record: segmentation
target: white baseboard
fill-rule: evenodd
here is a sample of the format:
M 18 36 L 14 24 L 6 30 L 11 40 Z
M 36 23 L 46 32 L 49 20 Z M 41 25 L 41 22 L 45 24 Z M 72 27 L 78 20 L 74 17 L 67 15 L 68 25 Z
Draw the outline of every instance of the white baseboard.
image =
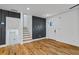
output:
M 29 43 L 35 41 L 41 40 L 46 38 L 47 37 L 42 37 L 44 38 L 33 39 L 29 41 L 23 42 L 24 43 Z
M 0 48 L 8 46 L 6 44 L 4 45 L 0 45 Z
M 73 44 L 65 41 L 64 40 L 54 39 L 56 38 L 52 38 L 46 37 L 49 39 L 55 40 L 60 42 L 65 43 L 70 45 L 79 47 L 79 45 L 78 45 L 74 43 Z
M 41 40 L 47 38 L 45 37 L 41 38 L 35 39 L 28 41 L 19 43 L 21 44 L 21 45 L 25 43 L 29 43 L 35 41 Z M 0 48 L 5 47 L 10 45 L 4 44 L 6 45 L 0 45 Z

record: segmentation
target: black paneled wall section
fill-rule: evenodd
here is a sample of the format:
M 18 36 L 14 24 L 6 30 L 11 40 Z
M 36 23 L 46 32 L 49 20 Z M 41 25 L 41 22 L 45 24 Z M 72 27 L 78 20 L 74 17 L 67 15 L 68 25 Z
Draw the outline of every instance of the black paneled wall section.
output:
M 10 17 L 19 18 L 20 18 L 20 13 L 13 12 L 5 10 L 0 9 L 0 45 L 7 43 L 6 42 L 6 16 Z
M 46 19 L 44 18 L 33 16 L 32 17 L 32 38 L 35 39 L 39 38 L 46 37 Z

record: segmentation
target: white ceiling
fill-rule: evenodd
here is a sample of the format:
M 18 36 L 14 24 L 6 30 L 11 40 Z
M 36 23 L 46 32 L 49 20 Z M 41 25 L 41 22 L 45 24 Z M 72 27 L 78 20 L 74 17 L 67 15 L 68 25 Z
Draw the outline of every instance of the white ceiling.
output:
M 0 4 L 0 8 L 3 9 L 9 10 L 14 9 L 18 11 L 22 12 L 26 14 L 37 16 L 42 17 L 47 17 L 52 16 L 67 10 L 75 4 Z M 30 9 L 31 10 L 27 10 L 28 6 Z

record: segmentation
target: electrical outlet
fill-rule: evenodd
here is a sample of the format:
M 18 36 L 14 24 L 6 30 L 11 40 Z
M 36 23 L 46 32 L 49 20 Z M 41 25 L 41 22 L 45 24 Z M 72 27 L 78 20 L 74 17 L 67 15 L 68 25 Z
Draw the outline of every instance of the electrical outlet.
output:
M 56 33 L 56 29 L 55 28 L 54 33 Z

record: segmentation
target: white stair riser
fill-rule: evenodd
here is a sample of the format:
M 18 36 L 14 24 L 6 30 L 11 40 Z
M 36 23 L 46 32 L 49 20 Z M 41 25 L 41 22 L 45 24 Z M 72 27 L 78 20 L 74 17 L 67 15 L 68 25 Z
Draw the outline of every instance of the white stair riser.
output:
M 27 28 L 24 27 L 23 30 L 23 41 L 25 42 L 31 40 L 32 40 L 32 36 L 29 32 Z

